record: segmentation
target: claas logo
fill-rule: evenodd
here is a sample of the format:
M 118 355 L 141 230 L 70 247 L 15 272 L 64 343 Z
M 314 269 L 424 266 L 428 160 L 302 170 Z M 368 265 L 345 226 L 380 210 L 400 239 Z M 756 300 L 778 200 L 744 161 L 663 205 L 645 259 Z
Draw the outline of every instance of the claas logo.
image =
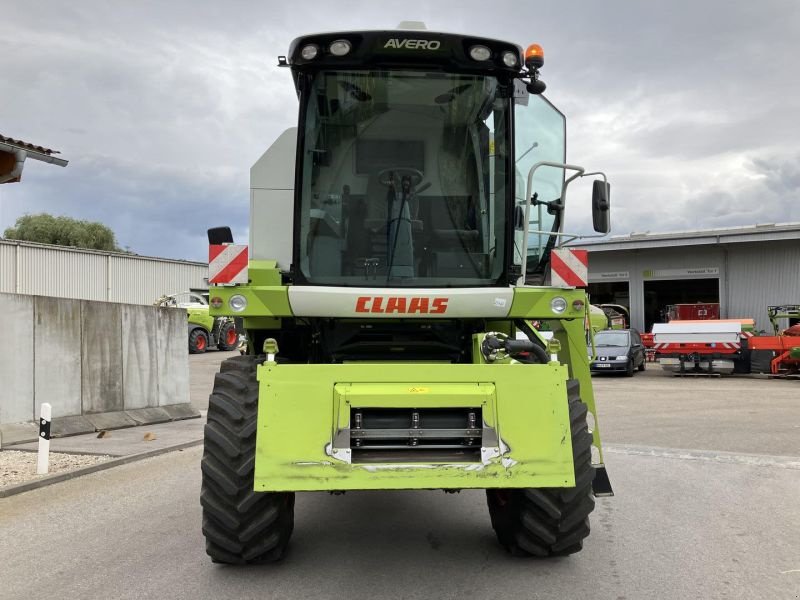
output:
M 357 298 L 355 308 L 356 313 L 406 314 L 444 314 L 447 309 L 448 298 L 444 297 L 429 298 L 425 297 L 402 297 L 362 296 Z

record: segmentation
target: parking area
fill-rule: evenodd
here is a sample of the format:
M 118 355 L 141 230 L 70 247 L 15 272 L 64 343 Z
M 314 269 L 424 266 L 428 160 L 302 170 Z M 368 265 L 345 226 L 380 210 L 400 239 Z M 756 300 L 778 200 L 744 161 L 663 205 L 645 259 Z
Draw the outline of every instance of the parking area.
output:
M 631 378 L 609 375 L 593 376 L 593 385 L 597 402 L 601 432 L 605 443 L 757 454 L 800 456 L 800 381 L 776 380 L 753 376 L 703 377 L 678 377 L 662 370 L 657 363 L 647 363 L 647 370 Z
M 661 369 L 658 363 L 647 363 L 646 370 L 630 378 L 614 374 L 600 374 L 592 378 L 598 413 L 599 425 L 604 443 L 666 448 L 786 456 L 800 456 L 800 381 L 776 380 L 752 376 L 708 377 L 677 377 Z M 210 391 L 221 361 L 238 353 L 232 352 L 209 352 L 205 354 L 190 356 L 192 404 L 199 410 L 206 410 Z

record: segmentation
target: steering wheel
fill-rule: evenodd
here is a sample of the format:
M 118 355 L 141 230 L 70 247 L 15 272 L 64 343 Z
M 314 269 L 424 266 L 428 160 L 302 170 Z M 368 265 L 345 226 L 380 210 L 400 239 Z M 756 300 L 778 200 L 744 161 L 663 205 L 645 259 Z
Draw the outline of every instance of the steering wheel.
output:
M 421 183 L 424 176 L 422 172 L 416 169 L 410 168 L 389 168 L 383 170 L 378 173 L 378 179 L 380 183 L 388 187 L 390 187 L 395 181 L 399 184 L 403 177 L 407 176 L 410 178 L 412 190 Z

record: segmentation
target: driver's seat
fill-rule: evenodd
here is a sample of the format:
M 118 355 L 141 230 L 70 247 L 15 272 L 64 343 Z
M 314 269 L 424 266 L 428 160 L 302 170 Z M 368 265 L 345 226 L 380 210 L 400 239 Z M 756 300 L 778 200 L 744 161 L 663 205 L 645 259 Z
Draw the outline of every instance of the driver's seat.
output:
M 386 201 L 388 187 L 380 183 L 378 173 L 369 174 L 366 190 L 366 214 L 365 223 L 368 228 L 375 229 L 381 226 L 385 234 L 385 227 L 388 214 L 388 204 Z
M 380 264 L 379 271 L 388 268 L 389 260 L 392 260 L 392 275 L 402 277 L 412 277 L 414 272 L 414 257 L 411 221 L 407 220 L 403 225 L 394 222 L 393 229 L 388 222 L 389 218 L 389 187 L 380 182 L 378 174 L 374 173 L 369 176 L 366 192 L 366 215 L 364 223 L 369 239 L 369 250 L 372 258 L 377 258 Z

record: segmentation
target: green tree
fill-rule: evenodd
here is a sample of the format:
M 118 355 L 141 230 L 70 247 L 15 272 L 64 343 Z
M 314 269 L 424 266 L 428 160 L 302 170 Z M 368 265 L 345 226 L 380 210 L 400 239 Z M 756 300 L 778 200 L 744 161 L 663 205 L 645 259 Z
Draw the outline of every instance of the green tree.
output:
M 7 228 L 4 233 L 4 238 L 9 239 L 27 241 L 73 247 L 111 251 L 122 251 L 117 245 L 115 236 L 112 230 L 102 223 L 79 220 L 63 216 L 55 216 L 45 213 L 33 215 L 24 215 L 16 220 L 15 226 Z

